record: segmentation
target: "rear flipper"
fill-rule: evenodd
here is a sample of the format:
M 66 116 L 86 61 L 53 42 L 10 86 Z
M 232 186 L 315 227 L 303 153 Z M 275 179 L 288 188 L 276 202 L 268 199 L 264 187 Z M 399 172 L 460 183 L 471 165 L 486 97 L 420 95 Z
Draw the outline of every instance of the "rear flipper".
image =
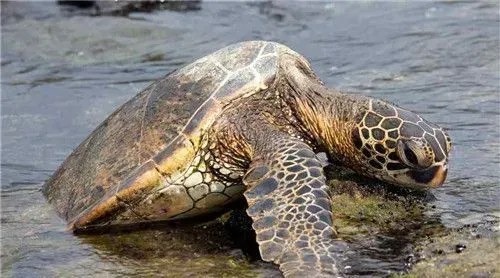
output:
M 249 206 L 247 213 L 253 220 L 253 227 L 256 232 L 260 252 L 263 260 L 278 264 L 285 277 L 336 277 L 339 273 L 334 255 L 335 248 L 333 244 L 335 233 L 332 223 L 331 202 L 321 164 L 309 146 L 299 140 L 285 137 L 273 142 L 274 148 L 257 148 L 251 165 L 243 180 L 249 189 L 244 194 Z

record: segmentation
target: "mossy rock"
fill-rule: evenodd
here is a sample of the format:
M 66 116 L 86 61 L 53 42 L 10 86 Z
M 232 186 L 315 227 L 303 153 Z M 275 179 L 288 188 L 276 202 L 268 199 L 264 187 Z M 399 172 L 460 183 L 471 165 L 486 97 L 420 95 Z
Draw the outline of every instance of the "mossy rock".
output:
M 333 201 L 332 211 L 334 216 L 334 225 L 340 237 L 347 239 L 361 235 L 366 235 L 404 233 L 421 233 L 425 234 L 439 232 L 440 225 L 429 226 L 424 215 L 427 201 L 434 197 L 425 191 L 410 190 L 386 184 L 373 180 L 360 177 L 348 170 L 329 167 L 326 171 Z M 426 226 L 424 230 L 421 229 Z

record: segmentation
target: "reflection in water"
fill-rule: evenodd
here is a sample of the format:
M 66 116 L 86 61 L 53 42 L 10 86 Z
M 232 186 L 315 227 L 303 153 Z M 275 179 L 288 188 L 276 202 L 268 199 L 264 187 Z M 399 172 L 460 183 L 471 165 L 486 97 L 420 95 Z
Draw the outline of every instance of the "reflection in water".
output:
M 220 223 L 214 222 L 205 228 L 197 226 L 172 229 L 153 228 L 133 232 L 75 236 L 65 231 L 65 224 L 46 203 L 40 191 L 41 185 L 72 150 L 111 112 L 151 82 L 179 66 L 236 41 L 256 39 L 273 40 L 286 44 L 308 58 L 317 74 L 331 87 L 389 100 L 416 112 L 448 129 L 454 143 L 451 155 L 449 179 L 445 185 L 431 192 L 436 198 L 410 221 L 401 221 L 390 230 L 349 239 L 349 248 L 344 250 L 349 273 L 380 275 L 402 270 L 414 241 L 447 227 L 456 227 L 489 218 L 498 219 L 500 143 L 499 47 L 500 41 L 498 3 L 461 3 L 453 2 L 383 3 L 379 2 L 295 3 L 274 1 L 262 3 L 200 3 L 201 8 L 189 13 L 158 11 L 151 13 L 132 13 L 127 17 L 84 17 L 63 13 L 54 2 L 2 2 L 2 203 L 1 233 L 2 247 L 2 275 L 15 277 L 100 275 L 105 276 L 166 274 L 179 277 L 186 273 L 205 277 L 222 275 L 265 276 L 280 275 L 274 266 L 246 259 L 239 250 L 237 243 Z

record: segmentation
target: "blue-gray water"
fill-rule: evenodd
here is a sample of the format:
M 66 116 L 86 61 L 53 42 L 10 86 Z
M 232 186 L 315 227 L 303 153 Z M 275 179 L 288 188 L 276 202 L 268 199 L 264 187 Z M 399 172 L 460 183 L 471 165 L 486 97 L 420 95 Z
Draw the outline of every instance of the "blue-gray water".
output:
M 101 17 L 69 16 L 51 2 L 18 3 L 2 1 L 1 108 L 2 125 L 1 144 L 1 207 L 2 275 L 19 277 L 84 275 L 113 276 L 169 274 L 173 276 L 195 275 L 218 276 L 222 268 L 244 275 L 280 275 L 273 266 L 257 262 L 248 262 L 232 247 L 218 247 L 208 251 L 194 246 L 196 238 L 186 238 L 171 248 L 135 247 L 132 239 L 121 235 L 114 238 L 77 237 L 65 231 L 65 223 L 57 217 L 45 201 L 40 191 L 41 185 L 64 159 L 106 116 L 152 81 L 188 62 L 234 42 L 259 39 L 284 43 L 306 57 L 325 84 L 343 90 L 385 99 L 416 112 L 448 129 L 454 143 L 448 180 L 443 186 L 433 191 L 435 208 L 427 213 L 437 216 L 447 227 L 456 227 L 487 215 L 498 215 L 500 208 L 500 43 L 499 6 L 497 1 L 478 3 L 389 2 L 291 3 L 277 1 L 270 3 L 202 3 L 200 10 L 187 12 L 159 11 L 151 14 L 135 13 L 127 17 Z M 376 258 L 371 275 L 381 275 L 400 269 L 403 262 Z M 143 234 L 158 245 L 172 237 L 180 237 L 175 233 L 148 232 Z M 245 264 L 245 270 L 231 270 Z M 182 254 L 183 247 L 191 254 Z

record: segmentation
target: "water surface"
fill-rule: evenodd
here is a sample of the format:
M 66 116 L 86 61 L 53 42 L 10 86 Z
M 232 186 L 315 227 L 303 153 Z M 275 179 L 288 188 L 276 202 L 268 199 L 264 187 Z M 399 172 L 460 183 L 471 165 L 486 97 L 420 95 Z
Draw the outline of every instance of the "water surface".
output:
M 182 65 L 231 43 L 246 40 L 271 40 L 283 43 L 305 56 L 325 84 L 346 91 L 385 99 L 416 112 L 448 129 L 454 144 L 450 160 L 450 172 L 446 184 L 432 192 L 436 199 L 428 213 L 448 227 L 457 227 L 465 222 L 499 212 L 500 184 L 500 53 L 499 5 L 495 2 L 473 3 L 391 3 L 369 2 L 343 3 L 202 3 L 200 10 L 187 12 L 159 11 L 151 14 L 135 13 L 125 17 L 97 17 L 75 16 L 60 11 L 59 7 L 49 2 L 22 3 L 2 1 L 2 44 L 1 101 L 2 133 L 1 141 L 2 275 L 17 277 L 68 275 L 126 276 L 130 275 L 211 276 L 229 275 L 264 276 L 280 275 L 274 266 L 256 261 L 249 261 L 223 232 L 212 234 L 193 228 L 154 229 L 137 233 L 77 237 L 65 231 L 65 224 L 46 203 L 40 191 L 41 185 L 72 150 L 111 112 L 151 82 Z M 371 254 L 383 254 L 376 257 L 365 256 L 361 262 L 371 263 L 371 269 L 358 275 L 382 275 L 404 269 L 403 255 L 383 255 L 388 248 L 404 254 L 410 246 L 406 243 L 375 238 Z

